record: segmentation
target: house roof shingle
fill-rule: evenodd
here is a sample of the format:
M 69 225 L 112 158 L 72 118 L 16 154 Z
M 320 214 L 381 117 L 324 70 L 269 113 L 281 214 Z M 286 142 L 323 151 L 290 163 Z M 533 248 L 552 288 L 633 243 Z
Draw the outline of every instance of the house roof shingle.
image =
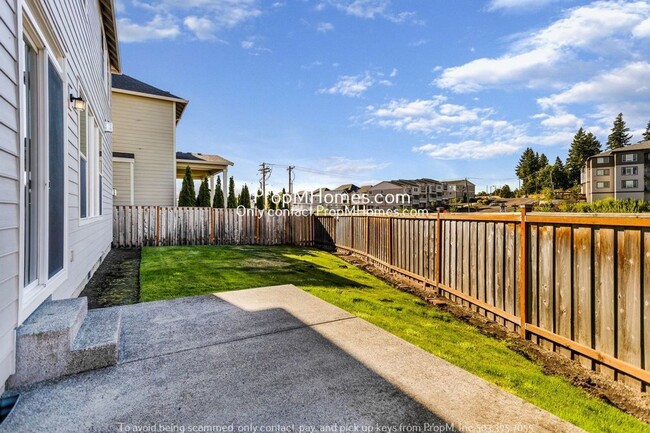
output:
M 112 73 L 112 88 L 114 89 L 154 96 L 166 98 L 175 99 L 177 103 L 176 108 L 176 121 L 178 122 L 180 119 L 184 110 L 188 103 L 188 101 L 169 92 L 158 88 L 143 82 L 125 74 Z

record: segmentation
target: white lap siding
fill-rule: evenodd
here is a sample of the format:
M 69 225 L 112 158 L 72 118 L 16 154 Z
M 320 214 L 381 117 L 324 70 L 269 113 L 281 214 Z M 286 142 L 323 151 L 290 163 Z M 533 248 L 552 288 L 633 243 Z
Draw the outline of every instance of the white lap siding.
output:
M 0 0 L 0 391 L 4 390 L 4 382 L 13 371 L 15 362 L 15 330 L 18 319 L 19 260 L 19 190 L 20 152 L 18 134 L 18 56 L 16 0 Z

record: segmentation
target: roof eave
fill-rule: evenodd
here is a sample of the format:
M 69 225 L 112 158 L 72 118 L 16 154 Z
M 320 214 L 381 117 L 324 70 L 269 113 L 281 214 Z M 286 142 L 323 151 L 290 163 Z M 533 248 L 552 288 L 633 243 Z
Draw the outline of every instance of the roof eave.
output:
M 228 160 L 223 159 L 225 160 L 218 162 L 213 161 L 197 160 L 192 160 L 180 158 L 176 158 L 176 162 L 178 163 L 182 162 L 183 163 L 188 163 L 204 165 L 213 165 L 234 166 L 234 163 Z
M 110 64 L 117 72 L 121 72 L 121 65 L 119 49 L 119 44 L 116 19 L 115 14 L 114 0 L 99 0 L 100 6 L 101 16 L 104 27 L 104 33 L 106 40 L 107 47 L 109 55 Z

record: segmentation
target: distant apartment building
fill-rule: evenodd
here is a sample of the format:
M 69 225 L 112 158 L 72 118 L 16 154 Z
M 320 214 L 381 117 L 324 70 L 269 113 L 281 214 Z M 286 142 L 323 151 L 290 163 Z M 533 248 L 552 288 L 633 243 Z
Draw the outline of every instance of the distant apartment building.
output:
M 381 182 L 369 188 L 367 193 L 370 197 L 372 203 L 370 208 L 379 209 L 393 209 L 401 207 L 409 207 L 423 209 L 434 207 L 443 200 L 444 185 L 442 182 L 427 178 L 410 180 L 401 179 Z
M 443 181 L 443 197 L 444 201 L 457 200 L 457 201 L 466 200 L 470 200 L 475 198 L 475 193 L 476 185 L 466 179 L 462 179 L 460 180 L 455 180 Z
M 621 199 L 650 200 L 650 141 L 646 141 L 614 150 L 606 151 L 588 158 L 581 172 L 581 192 L 585 195 L 588 202 L 609 198 Z
M 331 190 L 327 188 L 319 188 L 311 193 L 303 191 L 298 192 L 298 201 L 294 203 L 292 209 L 297 210 L 306 210 L 310 208 L 316 211 L 320 206 L 328 210 L 349 208 L 354 207 L 361 211 L 368 209 L 377 210 L 395 210 L 400 208 L 431 209 L 453 200 L 471 199 L 475 197 L 475 184 L 466 180 L 439 181 L 428 178 L 421 178 L 417 179 L 400 179 L 380 182 L 374 185 L 366 185 L 359 187 L 353 184 L 345 184 Z M 361 203 L 362 197 L 367 199 L 369 203 Z M 350 201 L 345 200 L 347 194 Z

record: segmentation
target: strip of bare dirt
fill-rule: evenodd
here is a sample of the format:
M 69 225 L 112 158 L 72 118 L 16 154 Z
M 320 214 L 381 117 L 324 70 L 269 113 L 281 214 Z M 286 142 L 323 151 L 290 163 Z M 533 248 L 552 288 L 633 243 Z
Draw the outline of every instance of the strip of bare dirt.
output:
M 519 334 L 511 331 L 504 326 L 492 321 L 468 308 L 437 295 L 433 289 L 425 289 L 422 284 L 401 276 L 395 273 L 385 271 L 367 262 L 363 258 L 347 252 L 338 251 L 335 254 L 347 262 L 385 281 L 397 289 L 411 293 L 426 301 L 435 307 L 450 313 L 459 319 L 477 328 L 482 334 L 505 342 L 509 348 L 541 366 L 545 374 L 565 377 L 573 384 L 586 390 L 589 394 L 606 402 L 645 422 L 650 422 L 650 394 L 635 390 L 621 383 L 609 379 L 593 371 L 586 369 L 578 362 L 546 349 L 528 340 L 522 339 Z
M 108 254 L 80 295 L 88 298 L 88 309 L 100 308 L 131 304 L 140 302 L 140 274 L 141 249 L 137 248 L 130 249 L 114 248 Z

